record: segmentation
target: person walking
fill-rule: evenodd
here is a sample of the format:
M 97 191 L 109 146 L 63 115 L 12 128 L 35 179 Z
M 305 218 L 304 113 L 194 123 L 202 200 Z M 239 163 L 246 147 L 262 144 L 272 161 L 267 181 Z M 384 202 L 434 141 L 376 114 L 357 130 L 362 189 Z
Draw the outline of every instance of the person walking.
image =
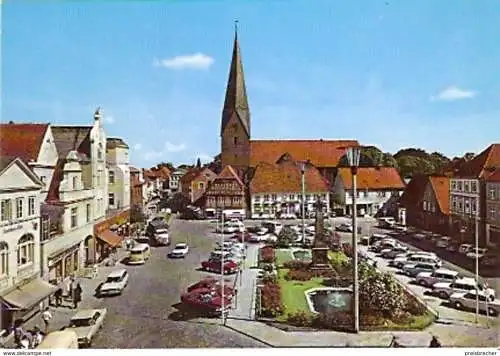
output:
M 437 347 L 441 347 L 442 346 L 440 342 L 437 337 L 438 336 L 433 335 L 431 341 L 429 345 L 429 347 L 433 348 Z
M 48 334 L 49 326 L 50 322 L 52 318 L 52 314 L 50 312 L 49 307 L 46 307 L 44 312 L 42 314 L 42 319 L 44 323 L 45 327 L 44 330 L 44 334 L 46 335 Z
M 62 304 L 62 296 L 63 292 L 61 288 L 60 288 L 54 293 L 55 301 L 55 306 L 58 307 Z
M 81 302 L 82 296 L 82 288 L 80 284 L 78 282 L 74 290 L 73 299 L 73 307 L 75 310 L 78 306 L 78 303 Z

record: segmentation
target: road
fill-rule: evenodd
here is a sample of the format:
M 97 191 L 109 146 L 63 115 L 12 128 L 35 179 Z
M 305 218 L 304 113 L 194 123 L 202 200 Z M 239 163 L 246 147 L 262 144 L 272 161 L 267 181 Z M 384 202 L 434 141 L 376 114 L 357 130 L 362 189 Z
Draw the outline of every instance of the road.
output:
M 201 319 L 177 320 L 175 304 L 179 303 L 181 293 L 189 286 L 208 274 L 197 270 L 201 261 L 206 258 L 213 247 L 216 238 L 207 222 L 199 222 L 174 220 L 171 229 L 172 245 L 179 242 L 187 242 L 191 249 L 186 259 L 167 259 L 167 253 L 172 247 L 152 248 L 152 258 L 143 266 L 127 266 L 130 276 L 129 284 L 121 296 L 101 299 L 98 306 L 108 308 L 108 315 L 103 328 L 96 337 L 93 343 L 93 348 L 196 348 L 219 347 L 265 347 L 261 343 L 213 322 L 205 322 Z

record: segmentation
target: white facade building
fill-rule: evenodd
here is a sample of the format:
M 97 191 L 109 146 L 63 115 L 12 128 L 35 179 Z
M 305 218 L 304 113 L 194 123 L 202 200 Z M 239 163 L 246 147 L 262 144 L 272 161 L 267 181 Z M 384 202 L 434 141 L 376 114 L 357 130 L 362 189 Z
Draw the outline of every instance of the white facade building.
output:
M 121 138 L 107 138 L 107 155 L 108 179 L 108 210 L 123 210 L 130 209 L 130 178 L 129 155 L 129 147 Z
M 282 192 L 278 193 L 267 192 L 263 193 L 256 193 L 251 195 L 251 218 L 274 218 L 278 212 L 282 214 L 294 214 L 298 216 L 301 214 L 301 210 L 302 192 Z M 314 204 L 319 200 L 324 204 L 324 208 L 326 212 L 329 212 L 330 203 L 329 194 L 326 192 L 307 192 L 305 195 L 305 209 L 306 215 L 312 214 L 315 210 Z
M 3 157 L 0 160 L 0 297 L 2 301 L 0 328 L 4 329 L 11 326 L 14 319 L 27 318 L 39 309 L 39 302 L 47 298 L 55 289 L 40 279 L 40 200 L 43 183 L 24 161 L 18 158 L 14 159 Z M 28 303 L 29 299 L 33 303 Z

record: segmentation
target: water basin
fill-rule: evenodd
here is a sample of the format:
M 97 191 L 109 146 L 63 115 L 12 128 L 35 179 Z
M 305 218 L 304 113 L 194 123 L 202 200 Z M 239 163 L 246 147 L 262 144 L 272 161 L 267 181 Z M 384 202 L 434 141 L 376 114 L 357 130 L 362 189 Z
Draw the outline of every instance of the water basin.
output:
M 311 289 L 305 292 L 306 297 L 310 310 L 315 313 L 328 313 L 341 311 L 348 312 L 352 310 L 353 295 L 352 288 L 332 287 L 324 287 L 318 288 Z

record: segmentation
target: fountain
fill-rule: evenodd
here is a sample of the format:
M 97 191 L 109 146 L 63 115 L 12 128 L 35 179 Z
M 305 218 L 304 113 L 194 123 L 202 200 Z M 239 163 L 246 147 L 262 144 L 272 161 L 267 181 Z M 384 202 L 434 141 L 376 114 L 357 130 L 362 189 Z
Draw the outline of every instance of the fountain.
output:
M 310 310 L 314 313 L 348 312 L 352 311 L 352 299 L 353 295 L 352 288 L 328 287 L 323 287 L 319 288 L 315 288 L 305 291 L 306 299 Z

